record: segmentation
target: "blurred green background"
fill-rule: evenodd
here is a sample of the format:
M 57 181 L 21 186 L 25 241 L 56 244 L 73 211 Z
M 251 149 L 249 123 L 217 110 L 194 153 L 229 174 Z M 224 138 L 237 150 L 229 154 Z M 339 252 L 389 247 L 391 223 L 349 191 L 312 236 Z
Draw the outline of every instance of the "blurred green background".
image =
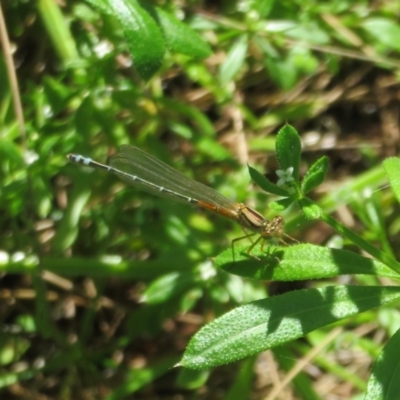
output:
M 154 74 L 141 69 L 140 59 L 158 65 L 150 57 L 154 48 L 145 46 L 141 55 L 134 53 L 142 44 L 132 41 L 123 24 L 102 9 L 107 2 L 47 1 L 6 1 L 1 4 L 19 88 L 12 88 L 3 52 L 0 58 L 0 246 L 1 284 L 0 389 L 6 399 L 212 399 L 257 398 L 266 394 L 272 382 L 267 368 L 278 369 L 269 355 L 205 372 L 190 372 L 170 368 L 178 361 L 190 337 L 207 322 L 238 304 L 266 296 L 267 286 L 218 271 L 212 264 L 212 257 L 230 246 L 232 239 L 243 235 L 240 227 L 227 220 L 127 187 L 113 175 L 68 164 L 66 155 L 77 152 L 104 163 L 124 143 L 134 144 L 196 180 L 206 183 L 228 197 L 251 206 L 270 219 L 275 213 L 267 208 L 271 199 L 251 185 L 246 162 L 267 174 L 275 182 L 274 134 L 287 121 L 301 132 L 305 167 L 325 153 L 331 161 L 330 177 L 314 198 L 323 198 L 330 212 L 337 209 L 340 217 L 356 229 L 362 222 L 364 237 L 387 245 L 387 235 L 378 229 L 366 211 L 363 189 L 376 189 L 384 182 L 379 165 L 383 157 L 399 153 L 398 105 L 399 93 L 399 1 L 238 1 L 204 2 L 200 1 L 141 3 L 143 7 L 155 6 L 179 20 L 194 36 L 171 25 L 169 34 L 179 39 L 167 45 Z M 321 225 L 305 228 L 295 208 L 284 213 L 291 233 L 301 242 L 326 243 L 331 239 L 332 231 Z M 382 200 L 387 207 L 378 212 L 391 237 L 399 232 L 398 208 L 381 192 L 376 192 L 373 202 L 378 210 Z M 17 119 L 13 101 L 19 92 L 25 122 Z M 363 389 L 360 381 L 352 381 L 352 395 Z M 285 369 L 284 357 L 278 364 Z

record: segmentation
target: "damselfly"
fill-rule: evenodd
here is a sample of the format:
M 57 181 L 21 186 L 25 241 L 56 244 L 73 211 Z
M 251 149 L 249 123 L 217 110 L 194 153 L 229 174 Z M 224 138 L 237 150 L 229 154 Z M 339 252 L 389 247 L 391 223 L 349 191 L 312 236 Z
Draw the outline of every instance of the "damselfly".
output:
M 206 185 L 193 180 L 149 154 L 136 147 L 128 145 L 122 145 L 117 153 L 110 158 L 110 165 L 102 164 L 91 159 L 77 154 L 69 154 L 68 158 L 71 162 L 111 172 L 130 185 L 136 186 L 150 193 L 176 201 L 195 205 L 237 222 L 244 228 L 261 235 L 248 249 L 248 254 L 260 240 L 274 236 L 281 236 L 283 232 L 283 218 L 279 216 L 274 217 L 272 221 L 268 221 L 258 212 L 242 203 L 238 203 L 227 198 Z

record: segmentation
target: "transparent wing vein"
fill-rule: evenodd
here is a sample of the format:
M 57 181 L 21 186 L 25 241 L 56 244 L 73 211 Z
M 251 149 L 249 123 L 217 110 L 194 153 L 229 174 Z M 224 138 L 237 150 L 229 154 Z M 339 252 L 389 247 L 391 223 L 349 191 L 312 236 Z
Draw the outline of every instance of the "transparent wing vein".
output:
M 174 196 L 175 192 L 192 199 L 214 205 L 219 207 L 234 208 L 238 204 L 220 194 L 213 189 L 203 184 L 193 180 L 149 154 L 133 146 L 127 145 L 122 145 L 119 149 L 118 153 L 111 157 L 110 161 L 110 165 L 118 171 L 112 171 L 121 179 L 130 185 L 135 186 L 158 196 L 171 198 L 176 201 L 186 202 L 184 199 Z M 157 188 L 157 187 L 165 189 L 173 193 L 168 193 Z M 139 177 L 142 181 L 135 180 L 134 177 Z M 145 183 L 150 182 L 150 184 Z

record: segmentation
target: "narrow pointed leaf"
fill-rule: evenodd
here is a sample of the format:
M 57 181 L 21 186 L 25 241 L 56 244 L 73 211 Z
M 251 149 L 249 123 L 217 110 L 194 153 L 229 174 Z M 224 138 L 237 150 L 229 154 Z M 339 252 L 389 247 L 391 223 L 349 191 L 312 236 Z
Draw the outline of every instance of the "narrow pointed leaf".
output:
M 271 193 L 280 196 L 288 196 L 288 192 L 277 185 L 271 182 L 264 176 L 259 172 L 257 170 L 250 166 L 248 166 L 249 172 L 252 179 L 260 188 L 269 193 Z
M 328 157 L 324 156 L 319 159 L 312 165 L 303 179 L 301 187 L 303 195 L 307 193 L 312 190 L 323 182 L 328 168 Z

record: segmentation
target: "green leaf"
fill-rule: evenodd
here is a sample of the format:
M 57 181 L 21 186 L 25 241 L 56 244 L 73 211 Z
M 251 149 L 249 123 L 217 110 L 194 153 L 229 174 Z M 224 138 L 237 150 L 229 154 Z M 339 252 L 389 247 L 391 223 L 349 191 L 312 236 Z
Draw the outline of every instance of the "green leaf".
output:
M 389 180 L 391 187 L 392 190 L 398 202 L 400 203 L 400 159 L 398 158 L 393 157 L 385 160 L 383 163 L 384 168 Z
M 400 28 L 397 22 L 393 20 L 379 17 L 380 18 L 370 18 L 364 21 L 362 25 L 365 30 L 372 36 L 374 37 L 376 41 L 384 45 L 388 49 L 393 49 L 400 52 L 400 43 L 398 39 L 400 36 Z
M 158 70 L 161 66 L 165 51 L 164 39 L 158 26 L 154 20 L 144 8 L 142 8 L 136 0 L 88 0 L 89 3 L 117 19 L 121 26 L 128 43 L 129 47 L 135 67 L 140 76 L 145 80 L 150 79 Z
M 264 59 L 264 63 L 270 77 L 284 90 L 288 90 L 294 86 L 298 78 L 298 74 L 296 69 L 293 64 L 293 62 L 290 57 L 285 57 L 282 53 L 275 56 L 271 56 L 270 54 L 266 54 Z
M 206 370 L 199 371 L 186 369 L 180 369 L 178 377 L 176 381 L 176 386 L 182 389 L 189 390 L 198 389 L 205 385 L 210 375 L 210 371 Z
M 298 203 L 305 217 L 310 220 L 313 220 L 321 218 L 323 212 L 321 208 L 318 205 L 307 198 L 303 198 L 298 201 Z
M 276 1 L 274 0 L 256 0 L 258 1 L 254 1 L 250 2 L 251 8 L 259 13 L 260 17 L 264 17 L 263 18 L 267 17 L 270 13 L 274 6 Z
M 254 371 L 256 359 L 255 357 L 251 357 L 241 362 L 236 376 L 232 385 L 224 396 L 223 400 L 228 400 L 247 399 L 251 398 L 252 389 L 254 384 L 254 377 L 255 373 Z
M 299 174 L 301 151 L 301 145 L 300 138 L 296 130 L 290 125 L 286 124 L 279 132 L 276 138 L 276 152 L 279 163 L 282 170 L 286 170 L 290 168 L 293 168 L 292 176 L 297 183 L 299 180 Z
M 319 279 L 323 279 L 341 275 L 357 274 L 382 276 L 399 279 L 399 275 L 379 261 L 348 251 L 307 244 L 301 244 L 290 246 L 270 246 L 262 251 L 258 248 L 254 249 L 249 256 L 247 252 L 249 246 L 234 246 L 234 263 L 232 259 L 232 249 L 228 249 L 217 256 L 214 260 L 215 265 L 230 273 L 244 277 L 260 280 L 289 281 Z
M 229 51 L 227 57 L 224 62 L 221 66 L 219 73 L 219 77 L 221 84 L 226 84 L 234 79 L 234 78 L 244 63 L 245 58 L 247 53 L 248 43 L 248 39 L 247 35 L 243 35 L 235 42 Z
M 66 106 L 69 99 L 72 95 L 71 91 L 69 87 L 62 84 L 55 79 L 49 76 L 46 76 L 43 81 L 43 84 L 47 99 L 52 109 L 53 113 L 57 114 L 63 110 Z
M 65 214 L 58 228 L 55 236 L 53 240 L 53 249 L 57 252 L 62 252 L 69 248 L 75 241 L 79 232 L 79 226 L 78 222 L 82 212 L 83 208 L 87 202 L 91 194 L 90 187 L 88 184 L 88 176 L 83 176 L 79 179 L 77 179 L 69 199 L 68 206 L 65 212 Z
M 324 181 L 328 167 L 329 157 L 323 156 L 314 163 L 307 172 L 303 179 L 301 187 L 302 193 L 304 195 L 319 185 Z
M 60 8 L 61 6 L 59 3 L 52 0 L 41 0 L 37 2 L 38 10 L 49 37 L 53 44 L 60 58 L 65 66 L 69 66 L 79 62 L 79 54 L 76 47 L 75 39 L 72 35 L 66 19 L 63 14 Z
M 175 52 L 199 59 L 206 58 L 212 54 L 209 46 L 198 34 L 183 23 L 174 16 L 157 7 L 153 9 L 161 28 L 166 41 L 166 44 L 169 49 Z
M 108 14 L 112 16 L 113 14 L 113 10 L 110 4 L 109 5 L 109 0 L 87 0 L 87 2 L 98 9 L 102 12 Z
M 296 21 L 289 29 L 286 29 L 286 35 L 291 38 L 295 40 L 299 43 L 302 41 L 309 43 L 324 45 L 328 44 L 331 39 L 323 25 L 319 23 L 314 19 L 300 22 L 297 18 Z M 289 63 L 289 65 L 293 63 L 290 52 L 289 55 L 285 61 Z
M 0 338 L 0 366 L 4 367 L 4 366 L 20 361 L 22 357 L 31 346 L 31 342 L 22 336 L 18 336 L 3 332 Z
M 36 376 L 37 376 L 38 372 L 37 368 L 29 368 L 23 370 L 19 372 L 7 373 L 2 373 L 0 376 L 0 389 L 5 388 L 9 388 L 10 386 L 11 385 L 15 383 L 19 385 L 22 381 L 26 380 L 31 379 Z
M 400 288 L 396 287 L 354 286 L 329 286 L 324 288 L 293 291 L 285 294 L 253 302 L 237 308 L 214 321 L 203 328 L 192 338 L 179 365 L 192 369 L 204 369 L 232 362 L 258 353 L 301 337 L 314 330 L 336 322 L 342 319 L 391 302 L 400 300 Z
M 120 385 L 113 388 L 112 392 L 105 397 L 105 400 L 120 400 L 128 397 L 128 395 L 136 392 L 153 381 L 158 377 L 162 376 L 170 371 L 176 359 L 175 357 L 169 357 L 145 367 L 140 368 L 133 368 L 127 369 L 125 377 Z
M 271 182 L 264 176 L 259 172 L 257 170 L 250 166 L 248 166 L 249 172 L 252 179 L 260 188 L 269 193 L 271 193 L 279 196 L 283 196 L 287 197 L 288 196 L 288 192 L 275 184 Z
M 165 107 L 169 110 L 174 110 L 179 116 L 179 121 L 183 117 L 189 119 L 199 132 L 200 131 L 203 137 L 210 137 L 214 138 L 215 133 L 215 129 L 206 115 L 197 108 L 190 104 L 176 100 L 170 97 L 163 97 L 159 99 L 160 104 Z M 207 150 L 211 153 L 214 149 L 210 149 L 210 145 Z
M 389 400 L 398 398 L 400 391 L 400 359 L 399 355 L 400 343 L 400 330 L 398 330 L 392 337 L 386 345 L 376 360 L 368 383 L 366 397 L 365 395 L 365 400 Z
M 159 304 L 171 299 L 172 298 L 177 297 L 186 291 L 190 290 L 195 285 L 197 280 L 192 271 L 188 272 L 174 272 L 161 276 L 150 284 L 144 294 L 141 300 L 150 304 Z
M 286 209 L 292 204 L 293 204 L 294 200 L 293 198 L 285 198 L 269 203 L 269 208 L 277 212 L 281 212 Z

